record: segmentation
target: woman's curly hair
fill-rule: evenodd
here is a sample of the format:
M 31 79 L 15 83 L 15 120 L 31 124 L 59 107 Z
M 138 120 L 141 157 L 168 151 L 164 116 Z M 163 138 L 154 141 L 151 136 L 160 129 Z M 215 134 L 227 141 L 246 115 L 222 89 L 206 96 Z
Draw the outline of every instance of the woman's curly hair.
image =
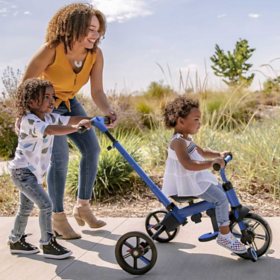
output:
M 199 101 L 197 100 L 185 97 L 179 97 L 167 104 L 164 110 L 163 114 L 165 126 L 168 128 L 173 128 L 176 126 L 178 118 L 180 117 L 185 118 L 190 112 L 193 108 L 199 108 Z
M 37 78 L 26 79 L 18 88 L 17 91 L 17 99 L 16 103 L 17 111 L 17 117 L 20 118 L 25 115 L 30 111 L 29 104 L 31 100 L 39 100 L 39 101 L 43 100 L 46 90 L 46 88 L 51 87 L 53 87 L 52 83 L 48 81 L 39 79 Z
M 95 42 L 94 47 L 90 51 L 95 52 L 101 37 L 104 37 L 106 29 L 106 20 L 104 15 L 98 10 L 94 8 L 91 4 L 87 3 L 74 3 L 65 6 L 57 11 L 55 15 L 51 19 L 48 24 L 45 40 L 47 44 L 51 47 L 56 47 L 61 41 L 64 45 L 65 50 L 67 53 L 67 48 L 72 49 L 73 43 L 77 40 L 87 35 L 89 26 L 92 16 L 96 16 L 99 22 L 100 26 L 98 31 L 100 35 L 98 39 Z

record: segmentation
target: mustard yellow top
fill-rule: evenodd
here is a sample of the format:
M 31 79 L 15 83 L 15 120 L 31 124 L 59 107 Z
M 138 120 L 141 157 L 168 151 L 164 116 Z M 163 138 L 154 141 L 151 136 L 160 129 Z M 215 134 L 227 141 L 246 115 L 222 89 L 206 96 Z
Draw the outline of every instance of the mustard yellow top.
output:
M 64 46 L 61 42 L 56 48 L 56 53 L 54 62 L 42 73 L 42 78 L 48 80 L 53 84 L 55 92 L 56 97 L 58 98 L 55 103 L 56 108 L 64 101 L 69 111 L 71 111 L 69 99 L 73 98 L 81 88 L 84 85 L 88 82 L 90 75 L 91 70 L 96 60 L 96 53 L 88 52 L 83 65 L 79 73 L 75 73 L 69 61 L 66 56 L 64 50 Z

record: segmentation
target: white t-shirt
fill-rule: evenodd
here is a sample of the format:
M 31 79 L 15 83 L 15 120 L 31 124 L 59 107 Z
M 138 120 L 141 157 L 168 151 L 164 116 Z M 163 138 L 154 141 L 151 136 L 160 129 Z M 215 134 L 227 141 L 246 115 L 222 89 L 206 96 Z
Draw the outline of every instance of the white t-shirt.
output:
M 47 126 L 52 125 L 67 125 L 71 116 L 62 116 L 55 113 L 45 114 L 45 121 L 42 120 L 34 114 L 28 113 L 27 115 L 23 116 L 21 122 L 20 126 L 20 130 L 18 140 L 18 145 L 15 153 L 15 157 L 9 164 L 9 169 L 27 168 L 35 175 L 39 184 L 42 184 L 44 176 L 46 172 L 49 165 L 52 151 L 54 135 L 44 135 L 45 130 Z
M 168 156 L 166 162 L 166 166 L 163 181 L 163 186 L 162 191 L 168 196 L 176 195 L 179 196 L 197 196 L 205 192 L 209 188 L 211 184 L 216 184 L 217 186 L 218 182 L 215 176 L 209 170 L 193 171 L 188 170 L 182 166 L 178 159 L 175 151 L 170 148 L 170 145 L 168 148 Z M 194 143 L 191 138 L 187 140 L 183 138 L 180 134 L 175 134 L 172 140 L 176 138 L 180 138 L 186 142 L 187 146 L 187 151 L 189 155 L 192 160 L 201 161 L 206 161 L 198 152 Z

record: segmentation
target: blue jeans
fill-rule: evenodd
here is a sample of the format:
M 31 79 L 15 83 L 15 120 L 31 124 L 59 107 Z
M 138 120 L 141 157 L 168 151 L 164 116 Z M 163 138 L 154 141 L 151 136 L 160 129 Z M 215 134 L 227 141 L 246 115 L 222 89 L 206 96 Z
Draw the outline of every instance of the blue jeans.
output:
M 51 217 L 52 213 L 52 203 L 48 195 L 43 188 L 41 184 L 38 184 L 37 179 L 33 173 L 27 168 L 22 168 L 18 169 L 11 169 L 11 176 L 13 181 L 20 191 L 19 202 L 19 209 L 17 213 L 13 229 L 9 237 L 9 240 L 14 243 L 20 240 L 25 233 L 26 228 L 28 219 L 35 203 L 38 207 L 40 211 L 39 216 L 39 223 L 41 232 L 41 236 L 40 243 L 44 245 L 48 244 L 53 234 L 52 233 Z
M 96 177 L 98 160 L 100 149 L 96 135 L 93 129 L 91 129 L 81 134 L 77 133 L 73 133 L 66 136 L 55 136 L 54 139 L 51 161 L 47 176 L 48 190 L 50 196 L 53 204 L 53 212 L 63 212 L 64 210 L 63 204 L 66 179 L 69 159 L 69 149 L 67 141 L 68 136 L 78 148 L 81 154 L 81 159 L 79 169 L 78 192 L 78 198 L 87 200 L 91 198 L 93 189 L 94 182 Z M 71 108 L 71 112 L 69 112 L 64 102 L 53 112 L 66 116 L 86 116 L 86 113 L 81 104 L 75 99 L 70 100 Z
M 203 198 L 202 199 L 212 203 L 215 205 L 215 211 L 217 222 L 219 227 L 229 225 L 229 204 L 225 193 L 221 185 L 219 184 L 217 185 L 212 185 L 202 194 L 197 197 Z

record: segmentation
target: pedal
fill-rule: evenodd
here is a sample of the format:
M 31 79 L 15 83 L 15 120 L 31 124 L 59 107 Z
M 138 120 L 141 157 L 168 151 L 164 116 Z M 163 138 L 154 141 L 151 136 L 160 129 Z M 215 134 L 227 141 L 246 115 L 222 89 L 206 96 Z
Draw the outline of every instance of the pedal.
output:
M 212 232 L 201 235 L 198 239 L 200 242 L 206 242 L 216 239 L 219 233 L 219 232 L 214 231 L 216 232 Z

